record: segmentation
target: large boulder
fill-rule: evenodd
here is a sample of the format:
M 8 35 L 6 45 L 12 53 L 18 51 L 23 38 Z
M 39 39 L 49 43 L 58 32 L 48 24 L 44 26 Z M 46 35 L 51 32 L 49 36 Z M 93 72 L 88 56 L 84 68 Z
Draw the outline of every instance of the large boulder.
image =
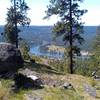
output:
M 13 45 L 9 43 L 0 43 L 0 72 L 17 71 L 15 70 L 17 70 L 22 67 L 23 67 L 24 62 L 19 49 L 18 49 Z
M 33 75 L 26 76 L 26 75 L 19 73 L 18 73 L 14 75 L 15 87 L 15 89 L 24 88 L 42 88 L 43 86 L 43 84 L 42 79 L 37 76 Z

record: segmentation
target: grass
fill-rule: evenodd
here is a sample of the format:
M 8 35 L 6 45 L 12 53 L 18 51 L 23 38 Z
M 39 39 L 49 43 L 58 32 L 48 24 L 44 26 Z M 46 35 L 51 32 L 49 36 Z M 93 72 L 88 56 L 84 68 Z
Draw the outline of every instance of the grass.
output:
M 68 74 L 63 74 L 58 72 L 52 67 L 48 65 L 43 64 L 42 60 L 39 58 L 38 62 L 34 63 L 30 63 L 28 60 L 25 64 L 25 68 L 29 68 L 34 71 L 36 71 L 45 82 L 44 88 L 40 89 L 34 89 L 24 90 L 20 89 L 19 92 L 15 93 L 11 90 L 11 85 L 14 83 L 13 80 L 7 80 L 1 79 L 0 82 L 0 100 L 27 100 L 30 98 L 28 97 L 37 98 L 35 97 L 42 98 L 44 100 L 100 100 L 100 81 L 96 80 L 95 81 L 92 77 L 88 77 L 80 75 L 72 74 L 74 75 Z M 95 98 L 90 95 L 85 91 L 84 90 L 84 84 L 87 84 L 95 88 L 96 90 L 97 96 Z M 65 89 L 62 87 L 61 86 L 66 82 L 71 83 L 74 89 Z M 53 83 L 54 83 L 59 84 L 55 87 L 53 87 Z M 38 59 L 37 57 L 36 59 Z M 60 83 L 60 87 L 59 85 Z
M 0 100 L 27 100 L 27 96 L 31 95 L 31 97 L 39 97 L 44 99 L 42 100 L 100 100 L 100 90 L 96 90 L 97 94 L 97 97 L 95 98 L 91 96 L 87 93 L 84 90 L 84 85 L 85 83 L 90 85 L 94 87 L 98 84 L 100 84 L 100 81 L 93 80 L 93 79 L 89 77 L 85 77 L 80 75 L 74 75 L 68 74 L 64 75 L 60 75 L 44 73 L 42 75 L 41 73 L 41 78 L 47 81 L 48 81 L 48 78 L 52 83 L 56 80 L 58 83 L 62 81 L 63 83 L 67 82 L 72 84 L 74 88 L 75 89 L 63 89 L 63 88 L 59 86 L 55 87 L 48 85 L 48 83 L 44 86 L 45 87 L 41 89 L 37 89 L 23 90 L 22 89 L 17 93 L 13 93 L 10 88 L 11 88 L 11 84 L 14 82 L 11 80 L 2 80 L 0 81 L 2 85 L 0 86 L 0 90 L 3 90 L 1 91 L 0 92 Z M 100 86 L 99 87 L 100 89 Z
M 65 90 L 60 88 L 46 87 L 41 91 L 41 97 L 44 98 L 43 100 L 82 100 L 81 97 L 79 95 L 77 95 L 77 93 L 75 91 L 72 90 Z M 36 91 L 33 93 L 36 94 Z M 37 92 L 38 93 L 38 92 Z M 40 93 L 39 94 L 40 94 Z M 37 94 L 38 95 L 38 94 Z M 45 95 L 46 94 L 46 95 Z
M 11 100 L 9 99 L 11 95 L 10 94 L 10 86 L 12 82 L 11 80 L 7 80 L 1 79 L 0 82 L 0 100 Z
M 81 96 L 76 93 L 76 92 L 72 90 L 68 90 L 57 88 L 51 88 L 53 87 L 49 88 L 51 87 L 47 88 L 46 90 L 48 94 L 44 97 L 45 99 L 43 100 L 82 100 Z
M 48 65 L 45 65 L 41 63 L 34 63 L 26 62 L 24 67 L 27 68 L 28 68 L 39 73 L 46 73 L 51 74 L 52 73 L 57 74 L 61 74 L 61 73 L 57 71 L 52 67 Z

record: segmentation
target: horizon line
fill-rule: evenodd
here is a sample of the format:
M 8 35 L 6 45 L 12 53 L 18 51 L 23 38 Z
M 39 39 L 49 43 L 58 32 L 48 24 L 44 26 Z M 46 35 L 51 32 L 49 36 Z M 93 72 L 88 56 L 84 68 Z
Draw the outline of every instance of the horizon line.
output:
M 24 25 L 27 26 L 55 26 L 53 25 L 34 25 L 30 24 L 32 25 Z M 100 26 L 98 25 L 83 25 L 83 27 L 86 26 Z M 1 26 L 6 26 L 4 25 L 0 25 Z M 23 25 L 18 25 L 18 26 L 22 26 Z M 25 26 L 23 26 L 23 27 L 24 27 Z

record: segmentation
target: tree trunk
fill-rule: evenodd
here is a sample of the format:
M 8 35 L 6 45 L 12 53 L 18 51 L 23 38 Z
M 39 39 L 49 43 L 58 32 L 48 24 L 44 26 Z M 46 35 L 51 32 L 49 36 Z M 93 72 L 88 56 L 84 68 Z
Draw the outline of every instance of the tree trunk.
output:
M 14 7 L 15 13 L 14 11 L 15 15 L 15 19 L 14 22 L 15 26 L 15 30 L 16 40 L 16 48 L 18 48 L 18 33 L 17 22 L 16 9 L 16 0 L 14 0 Z
M 73 50 L 72 49 L 73 45 L 72 34 L 73 34 L 72 31 L 72 0 L 70 0 L 70 10 L 69 8 L 70 16 L 70 48 L 69 55 L 70 59 L 69 57 L 70 62 L 70 66 L 69 64 L 70 69 L 70 73 L 73 74 Z

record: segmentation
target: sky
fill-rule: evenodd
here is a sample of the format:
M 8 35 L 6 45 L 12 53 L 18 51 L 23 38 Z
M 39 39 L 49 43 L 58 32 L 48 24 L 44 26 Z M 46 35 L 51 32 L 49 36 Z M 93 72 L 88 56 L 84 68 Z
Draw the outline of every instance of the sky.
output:
M 47 5 L 49 4 L 49 0 L 26 0 L 27 5 L 31 8 L 30 9 L 28 12 L 28 16 L 31 20 L 31 25 L 52 25 L 57 22 L 57 17 L 54 16 L 49 19 L 43 20 L 43 17 L 46 16 L 45 12 L 47 9 Z M 100 0 L 84 0 L 84 2 L 80 5 L 81 7 L 81 9 L 87 9 L 88 11 L 87 13 L 83 15 L 82 20 L 84 23 L 85 21 L 85 25 L 90 26 L 90 25 L 92 26 L 96 25 L 96 26 L 100 25 Z M 0 25 L 5 25 L 6 23 L 6 18 L 7 8 L 11 7 L 10 6 L 10 0 L 0 0 Z

